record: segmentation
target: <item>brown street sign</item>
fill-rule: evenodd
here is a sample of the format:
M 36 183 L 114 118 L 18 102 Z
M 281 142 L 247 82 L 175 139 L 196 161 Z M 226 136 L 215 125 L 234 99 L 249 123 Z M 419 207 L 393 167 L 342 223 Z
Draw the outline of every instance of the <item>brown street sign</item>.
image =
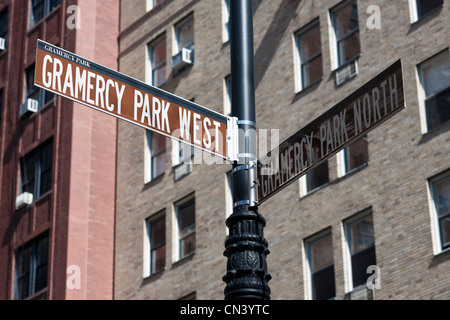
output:
M 232 159 L 236 158 L 229 151 L 227 145 L 227 128 L 229 124 L 230 118 L 211 110 L 162 90 L 100 65 L 60 48 L 40 40 L 37 43 L 35 78 L 35 85 L 47 90 L 118 118 L 189 144 L 225 159 Z
M 258 197 L 258 203 L 261 203 L 312 169 L 376 127 L 401 110 L 405 108 L 401 60 L 399 60 L 325 113 L 317 118 L 283 142 L 276 148 L 257 161 Z

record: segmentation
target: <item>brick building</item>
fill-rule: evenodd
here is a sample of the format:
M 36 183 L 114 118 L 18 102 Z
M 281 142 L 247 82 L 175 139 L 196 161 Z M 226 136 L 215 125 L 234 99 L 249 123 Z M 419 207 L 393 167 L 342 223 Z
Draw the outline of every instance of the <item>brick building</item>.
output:
M 259 209 L 267 221 L 265 236 L 269 242 L 268 268 L 273 278 L 269 283 L 274 299 L 450 299 L 450 230 L 449 225 L 450 155 L 450 74 L 448 22 L 450 18 L 449 1 L 406 0 L 402 1 L 335 0 L 303 1 L 281 0 L 269 1 L 253 0 L 256 105 L 257 127 L 261 129 L 279 129 L 280 142 L 336 104 L 397 60 L 402 58 L 406 109 L 262 204 Z M 232 210 L 230 164 L 211 164 L 211 157 L 196 151 L 193 157 L 189 156 L 190 148 L 182 148 L 178 143 L 123 122 L 118 122 L 114 290 L 114 299 L 222 299 L 225 284 L 221 280 L 226 271 L 226 258 L 222 256 L 227 232 L 224 220 Z M 228 3 L 224 0 L 177 0 L 145 1 L 123 0 L 120 7 L 119 71 L 224 114 L 230 114 L 230 48 L 228 40 Z M 376 277 L 374 289 L 366 282 Z
M 34 86 L 34 66 L 37 39 L 41 39 L 111 68 L 117 68 L 117 48 L 119 0 L 95 1 L 43 0 L 1 0 L 0 5 L 0 130 L 0 238 L 0 299 L 111 299 L 113 294 L 113 258 L 116 134 L 117 121 L 111 117 L 40 89 Z M 74 10 L 71 5 L 78 5 L 78 20 L 74 20 Z M 70 276 L 74 276 L 69 286 L 65 286 Z M 71 27 L 80 22 L 78 29 Z

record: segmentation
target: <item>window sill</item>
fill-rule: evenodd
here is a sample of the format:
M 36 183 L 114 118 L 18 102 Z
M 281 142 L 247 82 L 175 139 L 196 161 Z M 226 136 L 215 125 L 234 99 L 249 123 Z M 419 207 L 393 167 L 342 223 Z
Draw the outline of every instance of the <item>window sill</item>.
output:
M 148 181 L 145 181 L 144 184 L 144 190 L 152 187 L 156 184 L 160 182 L 163 178 L 165 175 L 165 173 L 163 173 L 155 177 Z
M 366 168 L 367 168 L 370 162 L 367 162 L 345 173 L 341 176 L 339 176 L 336 180 L 336 182 L 340 182 L 340 181 L 357 173 L 364 170 Z
M 447 121 L 437 126 L 422 134 L 422 137 L 419 143 L 420 144 L 424 143 L 445 132 L 450 129 L 450 120 Z
M 47 287 L 46 287 L 35 293 L 30 296 L 26 297 L 24 300 L 47 300 Z
M 311 83 L 307 86 L 297 91 L 296 90 L 296 95 L 300 95 L 306 92 L 314 89 L 314 87 L 317 87 L 319 83 L 323 80 L 324 77 L 322 75 L 320 78 Z
M 160 278 L 166 269 L 166 265 L 165 267 L 143 278 L 141 286 L 143 286 L 150 282 L 152 282 Z
M 171 268 L 177 268 L 177 267 L 186 263 L 192 260 L 195 254 L 195 251 L 192 252 L 181 258 L 173 263 Z
M 326 183 L 309 191 L 305 194 L 300 197 L 300 201 L 301 200 L 305 198 L 308 197 L 313 194 L 314 194 L 330 185 L 331 183 L 330 181 Z

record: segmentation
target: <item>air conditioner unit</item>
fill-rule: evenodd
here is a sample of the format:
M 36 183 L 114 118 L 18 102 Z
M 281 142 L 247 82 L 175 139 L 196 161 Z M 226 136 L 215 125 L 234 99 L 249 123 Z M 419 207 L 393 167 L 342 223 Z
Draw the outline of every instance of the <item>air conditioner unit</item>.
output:
M 16 197 L 15 203 L 16 209 L 20 209 L 26 206 L 31 204 L 33 201 L 33 194 L 28 192 L 25 192 Z
M 6 39 L 1 37 L 0 38 L 0 51 L 2 51 L 6 50 Z
M 192 65 L 193 63 L 193 50 L 188 49 L 186 48 L 182 48 L 180 52 L 171 58 L 171 66 L 174 70 L 178 70 L 188 65 Z
M 20 110 L 20 116 L 23 117 L 31 113 L 34 113 L 38 111 L 39 102 L 37 100 L 29 98 L 30 99 L 27 99 L 25 103 L 21 105 Z
M 335 77 L 336 85 L 340 85 L 350 78 L 352 78 L 358 74 L 358 69 L 357 60 L 354 60 L 339 69 L 338 68 L 335 72 L 336 79 Z

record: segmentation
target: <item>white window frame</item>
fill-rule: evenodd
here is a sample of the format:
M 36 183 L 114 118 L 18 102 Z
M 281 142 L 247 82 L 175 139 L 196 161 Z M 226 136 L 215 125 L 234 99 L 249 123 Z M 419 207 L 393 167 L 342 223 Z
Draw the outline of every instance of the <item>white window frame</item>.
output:
M 194 17 L 193 13 L 190 13 L 179 22 L 174 25 L 173 30 L 173 56 L 179 53 L 183 48 L 187 48 L 191 50 L 194 50 L 195 42 L 195 24 Z M 194 42 L 188 46 L 186 47 L 181 47 L 179 41 L 179 30 L 183 28 L 186 24 L 190 22 L 192 20 L 194 23 L 194 27 L 193 32 Z
M 419 18 L 419 14 L 417 4 L 417 0 L 409 0 L 408 3 L 409 3 L 410 15 L 411 23 L 414 23 L 420 20 L 422 17 Z M 436 8 L 429 12 L 429 13 L 437 9 L 439 8 Z M 424 15 L 425 17 L 428 13 Z
M 422 134 L 426 134 L 428 132 L 433 130 L 435 128 L 429 128 L 428 123 L 428 116 L 426 108 L 426 104 L 425 101 L 427 98 L 425 91 L 424 85 L 423 66 L 430 63 L 439 56 L 445 54 L 450 55 L 450 51 L 448 47 L 418 64 L 416 68 L 417 73 L 418 77 L 418 91 L 419 107 L 421 119 L 421 126 Z
M 152 271 L 151 268 L 153 264 L 151 260 L 152 260 L 151 251 L 152 246 L 151 241 L 151 223 L 165 215 L 165 210 L 163 210 L 144 220 L 144 224 L 143 225 L 144 229 L 143 254 L 143 277 L 146 278 L 161 270 Z M 167 232 L 166 234 L 166 240 L 167 238 Z M 167 240 L 165 244 L 166 246 Z M 167 251 L 167 246 L 166 249 Z
M 344 177 L 345 176 L 363 167 L 368 165 L 369 161 L 355 168 L 348 170 L 347 169 L 347 165 L 349 148 L 351 144 L 350 145 L 346 147 L 337 153 L 336 158 L 337 162 L 338 174 L 338 178 Z M 359 138 L 362 139 L 367 139 L 367 134 L 366 136 Z
M 153 78 L 154 69 L 153 64 L 153 57 L 154 47 L 162 41 L 166 41 L 166 51 L 167 49 L 167 41 L 165 33 L 163 33 L 163 34 L 159 36 L 154 40 L 147 44 L 146 49 L 146 63 L 145 67 L 146 75 L 146 83 L 147 83 L 153 86 L 157 86 Z M 159 64 L 155 69 L 159 69 L 161 66 L 166 65 L 166 69 L 167 67 L 167 51 L 166 53 L 166 61 Z M 165 83 L 167 80 L 167 74 L 166 73 L 166 78 L 165 80 L 161 85 Z M 166 70 L 167 73 L 167 69 Z
M 344 247 L 343 245 L 344 251 L 344 269 L 346 281 L 345 292 L 347 293 L 352 291 L 356 288 L 353 285 L 352 260 L 351 262 L 351 253 L 349 240 L 349 225 L 350 225 L 368 216 L 372 216 L 372 222 L 373 220 L 373 212 L 371 207 L 357 213 L 350 217 L 346 219 L 342 222 L 343 226 L 344 236 L 343 238 L 345 242 Z
M 181 240 L 179 230 L 179 207 L 193 200 L 195 203 L 195 194 L 193 193 L 174 203 L 173 208 L 173 221 L 176 221 L 173 225 L 173 253 L 172 257 L 174 262 L 179 261 L 195 253 L 196 249 L 192 252 L 185 256 L 182 256 L 180 249 L 180 242 Z M 195 223 L 193 233 L 196 234 L 196 221 Z M 197 206 L 195 210 L 197 212 Z
M 318 17 L 304 27 L 297 31 L 293 34 L 294 56 L 294 74 L 295 92 L 297 93 L 315 84 L 318 81 L 315 81 L 305 86 L 303 82 L 302 67 L 303 63 L 301 57 L 301 51 L 300 38 L 305 35 L 311 31 L 315 28 L 319 28 L 319 34 L 320 32 L 320 21 Z M 312 60 L 318 56 L 322 56 L 322 45 L 320 44 L 321 49 L 320 52 L 309 58 L 308 62 Z M 322 69 L 323 67 L 323 59 L 322 61 Z M 322 70 L 322 78 L 323 76 L 323 68 Z
M 303 252 L 305 259 L 305 288 L 306 292 L 305 297 L 306 300 L 313 300 L 312 287 L 312 280 L 311 265 L 310 261 L 311 257 L 311 244 L 324 238 L 330 236 L 333 244 L 333 234 L 331 228 L 331 226 L 303 240 L 304 252 Z M 334 259 L 334 251 L 332 248 L 333 260 L 333 266 L 335 266 Z M 335 286 L 336 287 L 336 282 Z
M 349 61 L 345 62 L 341 65 L 339 59 L 339 52 L 337 44 L 337 40 L 335 20 L 335 15 L 340 11 L 346 7 L 355 3 L 358 9 L 357 0 L 346 0 L 329 10 L 329 17 L 331 25 L 330 40 L 331 41 L 330 45 L 331 55 L 330 53 L 332 72 L 340 68 L 349 63 Z M 361 38 L 361 32 L 360 34 L 361 29 L 359 23 L 359 13 L 358 16 L 358 31 L 357 31 L 360 35 L 360 40 Z M 361 46 L 361 40 L 359 45 Z
M 157 134 L 156 133 L 152 131 L 147 129 L 146 132 L 145 136 L 144 161 L 144 184 L 148 183 L 163 174 L 161 174 L 157 176 L 153 176 L 153 170 L 154 170 L 152 161 L 153 157 L 158 156 L 153 154 L 152 147 L 152 142 L 151 140 L 153 136 L 153 134 Z M 165 150 L 161 152 L 166 152 L 166 148 L 163 148 Z
M 329 174 L 328 178 L 328 182 L 325 183 L 320 186 L 310 190 L 307 187 L 307 174 L 312 171 L 311 170 L 299 178 L 299 182 L 300 186 L 300 197 L 303 197 L 310 194 L 315 192 L 316 191 L 321 189 L 329 184 L 330 180 L 330 174 L 328 173 Z M 329 159 L 324 161 L 327 162 L 328 160 L 328 170 L 330 170 Z
M 430 213 L 431 229 L 433 248 L 433 252 L 435 256 L 443 252 L 450 251 L 450 247 L 443 249 L 442 247 L 441 234 L 439 224 L 439 220 L 438 213 L 436 209 L 436 184 L 445 180 L 450 179 L 450 170 L 446 170 L 446 171 L 432 178 L 428 179 L 428 194 Z

